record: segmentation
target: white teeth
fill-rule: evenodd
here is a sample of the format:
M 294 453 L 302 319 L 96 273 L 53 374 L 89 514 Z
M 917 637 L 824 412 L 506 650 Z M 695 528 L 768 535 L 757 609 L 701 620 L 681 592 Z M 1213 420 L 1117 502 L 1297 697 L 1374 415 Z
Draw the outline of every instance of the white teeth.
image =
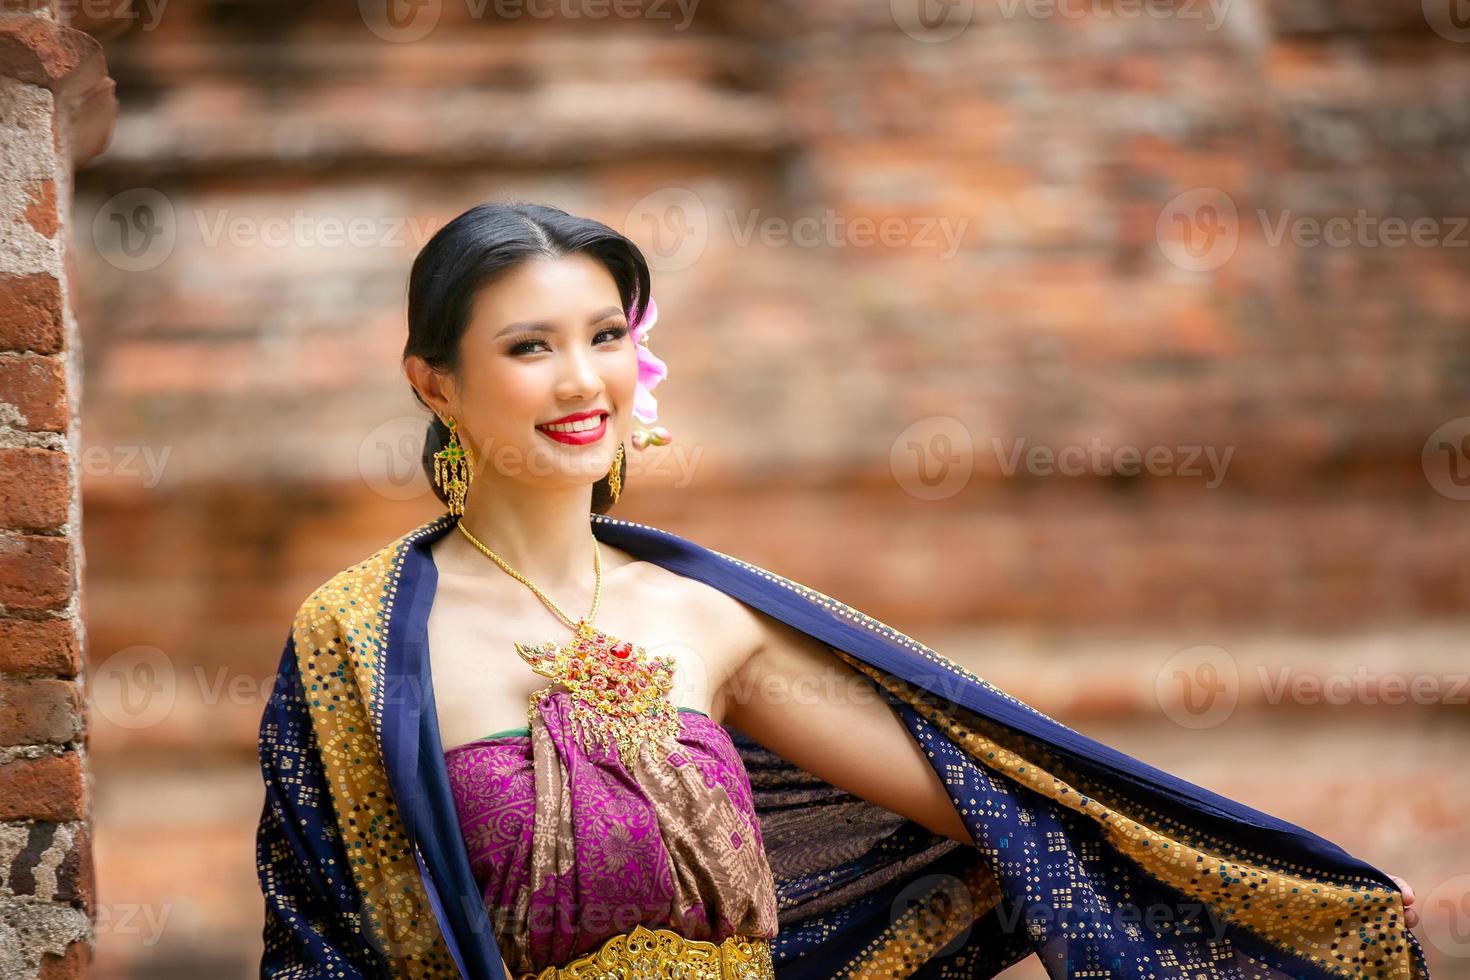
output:
M 542 430 L 560 432 L 580 432 L 595 429 L 601 425 L 603 420 L 603 416 L 593 416 L 574 422 L 539 426 Z

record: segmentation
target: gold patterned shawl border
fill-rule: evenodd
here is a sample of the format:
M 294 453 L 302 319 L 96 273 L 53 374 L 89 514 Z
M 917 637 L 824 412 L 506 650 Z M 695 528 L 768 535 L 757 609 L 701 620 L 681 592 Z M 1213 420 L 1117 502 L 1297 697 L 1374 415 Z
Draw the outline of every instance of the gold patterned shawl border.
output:
M 1046 773 L 1040 766 L 917 703 L 921 696 L 904 699 L 942 727 L 972 757 L 1012 778 L 1019 774 L 1030 777 L 1022 780 L 1042 794 L 1088 814 L 1108 828 L 1110 836 L 1127 838 L 1123 823 L 1154 836 L 1160 842 L 1210 862 L 1216 873 L 1238 875 L 1242 871 L 1261 877 L 1260 888 L 1273 881 L 1284 899 L 1296 894 L 1295 905 L 1310 904 L 1312 894 L 1321 895 L 1330 908 L 1318 918 L 1318 933 L 1337 917 L 1362 923 L 1361 932 L 1377 935 L 1390 959 L 1400 950 L 1385 980 L 1409 978 L 1413 969 L 1403 922 L 1402 894 L 1367 878 L 1355 878 L 1343 885 L 1291 873 L 1296 864 L 1281 864 L 1281 870 L 1272 870 L 1267 855 L 1243 850 L 1226 841 L 1166 819 L 1153 812 L 1153 827 L 1089 798 L 1086 808 L 1078 804 L 1082 797 L 1064 782 Z M 714 549 L 704 549 L 722 559 L 746 569 L 925 658 L 957 676 L 976 683 L 1026 711 L 1070 731 L 1064 725 L 892 627 L 810 587 Z M 1291 925 L 1292 917 L 1287 914 L 1284 925 L 1269 924 L 1256 930 L 1271 942 L 1290 952 L 1316 957 L 1303 943 L 1331 950 L 1332 942 L 1323 942 Z M 1167 882 L 1187 881 L 1187 875 L 1164 871 L 1170 859 L 1136 842 L 1125 851 L 1159 867 L 1140 862 L 1152 874 Z M 833 648 L 842 659 L 892 689 L 893 683 L 874 668 Z M 594 520 L 637 527 L 667 536 L 671 533 L 649 525 L 594 514 Z M 1357 976 L 1356 969 L 1321 959 L 1322 967 L 1343 976 Z M 1243 880 L 1233 885 L 1239 901 L 1249 901 L 1252 890 Z M 1236 922 L 1262 918 L 1260 909 L 1242 909 Z M 988 757 L 991 752 L 1012 756 L 1010 771 Z M 1162 834 L 1158 827 L 1171 825 L 1177 829 L 1172 837 Z M 1249 859 L 1224 860 L 1224 854 L 1251 855 Z M 1379 925 L 1386 915 L 1388 925 Z
M 717 943 L 686 938 L 674 930 L 662 928 L 651 929 L 640 925 L 630 931 L 609 937 L 598 948 L 559 967 L 549 966 L 537 973 L 522 973 L 518 980 L 622 980 L 633 977 L 650 979 L 677 977 L 686 980 L 775 980 L 770 944 L 767 938 L 734 934 Z
M 1403 923 L 1402 894 L 1378 885 L 1339 885 L 1300 867 L 1300 872 L 1237 860 L 1190 843 L 1145 822 L 1148 817 L 1109 806 L 1076 788 L 1027 757 L 962 724 L 959 718 L 933 704 L 931 695 L 862 662 L 834 651 L 925 716 L 976 761 L 1051 800 L 1089 817 L 1100 825 L 1115 848 L 1138 863 L 1149 874 L 1205 906 L 1228 923 L 1248 929 L 1283 950 L 1304 956 L 1321 969 L 1347 978 L 1374 975 L 1393 980 L 1411 980 L 1412 960 Z
M 440 527 L 444 516 L 412 530 L 359 563 L 341 571 L 315 590 L 299 608 L 293 624 L 297 663 L 334 808 L 338 832 L 348 856 L 373 944 L 389 963 L 394 978 L 457 978 L 458 972 L 440 934 L 393 796 L 383 759 L 380 734 L 384 699 L 382 661 L 386 654 L 387 628 L 405 555 L 416 540 Z
M 945 946 L 986 915 L 998 904 L 1002 896 L 999 886 L 979 855 L 961 876 L 934 876 L 929 889 L 922 895 L 913 896 L 908 908 L 835 974 L 845 980 L 888 980 L 910 976 Z

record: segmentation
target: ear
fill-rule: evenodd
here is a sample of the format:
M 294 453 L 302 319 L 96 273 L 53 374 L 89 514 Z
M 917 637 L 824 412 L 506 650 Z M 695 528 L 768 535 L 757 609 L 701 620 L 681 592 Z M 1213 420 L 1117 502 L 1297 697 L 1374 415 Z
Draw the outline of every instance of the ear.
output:
M 410 383 L 430 409 L 442 418 L 457 414 L 458 394 L 453 376 L 449 373 L 435 369 L 420 355 L 411 355 L 404 360 L 403 370 Z

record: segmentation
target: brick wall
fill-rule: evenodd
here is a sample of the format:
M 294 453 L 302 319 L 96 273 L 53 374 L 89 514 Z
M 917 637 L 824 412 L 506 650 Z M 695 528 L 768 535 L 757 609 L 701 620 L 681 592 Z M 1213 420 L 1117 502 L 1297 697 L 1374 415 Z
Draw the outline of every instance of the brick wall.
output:
M 101 149 L 116 111 L 99 43 L 84 32 L 61 25 L 48 3 L 0 3 L 0 339 L 0 950 L 0 973 L 5 977 L 58 979 L 84 976 L 92 957 L 96 894 L 93 871 L 86 719 L 83 707 L 80 510 L 77 470 L 77 399 L 80 375 L 66 241 L 73 169 Z

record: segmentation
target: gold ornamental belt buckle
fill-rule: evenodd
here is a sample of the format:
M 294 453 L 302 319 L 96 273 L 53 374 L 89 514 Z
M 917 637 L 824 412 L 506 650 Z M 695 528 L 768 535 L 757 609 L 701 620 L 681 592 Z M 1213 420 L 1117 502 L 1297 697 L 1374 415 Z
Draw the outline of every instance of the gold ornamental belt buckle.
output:
M 630 932 L 610 937 L 596 950 L 559 967 L 548 967 L 537 974 L 524 974 L 519 980 L 625 980 L 630 976 L 641 980 L 775 980 L 769 941 L 763 938 L 733 935 L 718 943 L 687 939 L 669 929 L 649 929 L 638 925 Z

